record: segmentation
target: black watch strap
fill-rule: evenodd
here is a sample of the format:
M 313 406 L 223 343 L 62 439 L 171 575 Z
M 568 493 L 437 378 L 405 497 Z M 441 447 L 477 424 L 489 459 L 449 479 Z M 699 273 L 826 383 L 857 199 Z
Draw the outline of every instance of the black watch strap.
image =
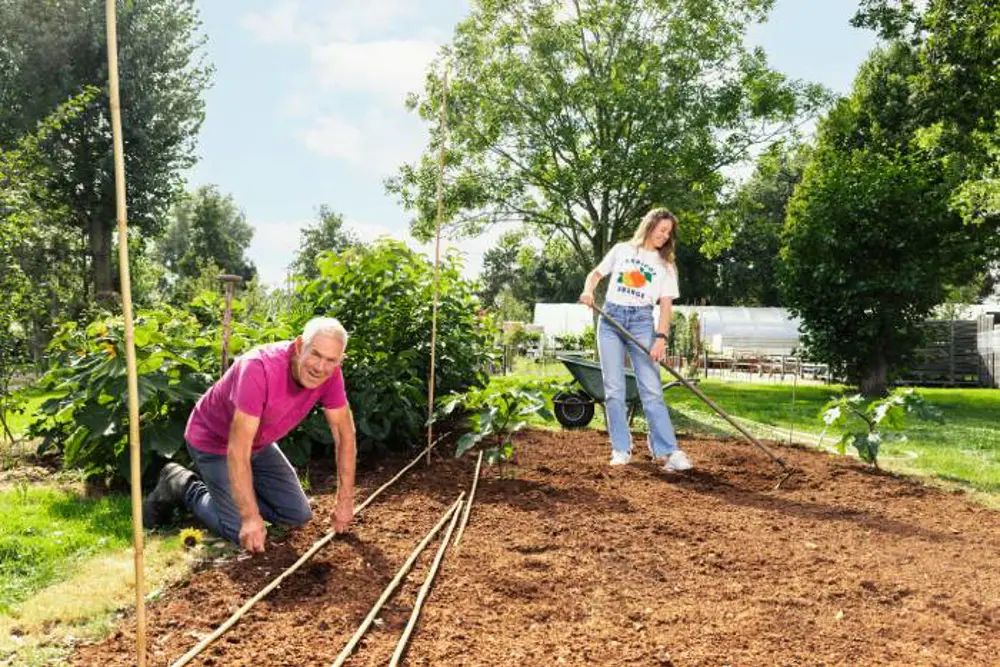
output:
M 660 338 L 666 341 L 667 339 L 667 334 L 661 332 L 657 332 L 654 334 L 654 338 Z

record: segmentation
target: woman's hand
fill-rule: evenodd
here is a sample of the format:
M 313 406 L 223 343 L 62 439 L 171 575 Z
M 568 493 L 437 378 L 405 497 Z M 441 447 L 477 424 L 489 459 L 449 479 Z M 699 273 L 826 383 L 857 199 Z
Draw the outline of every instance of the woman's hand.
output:
M 579 302 L 590 307 L 594 306 L 594 295 L 590 292 L 582 292 L 579 298 Z
M 661 338 L 656 338 L 652 347 L 650 350 L 650 356 L 654 362 L 659 363 L 665 356 L 665 352 L 666 342 Z

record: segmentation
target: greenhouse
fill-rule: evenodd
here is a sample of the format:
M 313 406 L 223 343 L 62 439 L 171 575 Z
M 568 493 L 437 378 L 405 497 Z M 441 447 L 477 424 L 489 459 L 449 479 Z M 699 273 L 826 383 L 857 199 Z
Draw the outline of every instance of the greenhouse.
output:
M 729 356 L 750 354 L 773 355 L 793 355 L 799 343 L 799 320 L 791 316 L 786 309 L 776 308 L 701 306 L 675 306 L 674 310 L 687 317 L 696 312 L 700 323 L 701 337 L 710 352 Z M 540 304 L 535 305 L 533 324 L 542 326 L 548 343 L 552 344 L 557 336 L 582 333 L 586 327 L 593 325 L 592 313 L 588 307 L 581 304 Z

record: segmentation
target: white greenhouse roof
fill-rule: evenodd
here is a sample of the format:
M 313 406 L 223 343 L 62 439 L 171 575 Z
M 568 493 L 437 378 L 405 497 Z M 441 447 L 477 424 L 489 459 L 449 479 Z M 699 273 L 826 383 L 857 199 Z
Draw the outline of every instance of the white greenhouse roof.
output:
M 792 354 L 799 342 L 799 320 L 790 316 L 787 310 L 782 308 L 761 308 L 706 306 L 675 306 L 674 309 L 688 317 L 693 312 L 697 312 L 701 326 L 702 338 L 714 352 L 725 353 L 756 352 L 770 354 Z M 556 336 L 568 333 L 579 334 L 594 321 L 589 308 L 581 304 L 546 304 L 540 303 L 535 305 L 534 324 L 543 326 L 546 337 L 551 340 Z

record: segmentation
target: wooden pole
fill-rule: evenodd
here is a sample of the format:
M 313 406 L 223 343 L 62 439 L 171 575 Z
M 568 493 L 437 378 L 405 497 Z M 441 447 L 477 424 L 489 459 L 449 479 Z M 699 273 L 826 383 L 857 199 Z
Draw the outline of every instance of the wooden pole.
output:
M 394 652 L 389 664 L 392 667 L 398 666 L 407 647 L 408 641 L 419 617 L 425 600 L 428 594 L 447 548 L 459 517 L 460 512 L 456 511 L 452 516 L 449 526 L 442 540 L 430 569 L 419 592 L 408 622 Z M 461 505 L 461 500 L 457 501 Z
M 146 625 L 143 560 L 141 461 L 137 375 L 128 249 L 126 191 L 118 70 L 116 18 L 115 0 L 106 0 L 106 24 L 110 109 L 112 125 L 119 259 L 120 286 L 124 321 L 129 420 L 131 502 L 132 511 L 137 637 L 137 664 L 142 667 L 146 664 Z
M 217 277 L 223 283 L 225 307 L 224 311 L 221 347 L 221 370 L 220 375 L 225 374 L 228 367 L 229 345 L 232 311 L 232 301 L 236 287 L 242 279 L 240 275 L 222 274 Z
M 441 227 L 441 220 L 443 212 L 443 188 L 445 157 L 445 148 L 447 140 L 447 124 L 446 113 L 447 109 L 448 71 L 446 67 L 443 80 L 442 99 L 440 108 L 439 165 L 437 189 L 437 212 L 435 230 L 435 250 L 433 286 L 432 324 L 430 354 L 430 368 L 428 382 L 428 400 L 427 441 L 429 446 L 433 439 L 433 425 L 432 421 L 434 409 L 436 332 L 437 327 Z M 430 464 L 430 449 L 428 449 L 426 464 Z
M 419 556 L 445 524 L 460 507 L 464 493 L 463 491 L 454 503 L 441 517 L 438 522 L 415 548 L 401 567 L 391 582 L 387 585 L 382 594 L 343 649 L 334 662 L 332 667 L 340 667 L 346 662 L 353 652 L 357 644 L 365 634 L 380 610 L 408 573 Z

